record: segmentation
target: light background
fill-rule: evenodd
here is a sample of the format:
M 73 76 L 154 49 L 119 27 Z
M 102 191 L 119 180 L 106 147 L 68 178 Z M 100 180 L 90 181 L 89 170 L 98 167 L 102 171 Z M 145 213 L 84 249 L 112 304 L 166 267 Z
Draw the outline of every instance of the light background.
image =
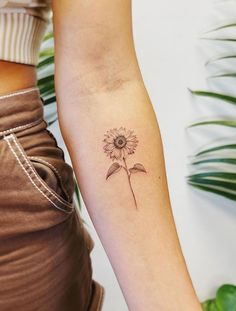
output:
M 229 133 L 233 139 L 236 131 L 231 129 L 221 130 L 218 126 L 190 129 L 186 130 L 187 125 L 196 120 L 202 120 L 208 116 L 233 115 L 233 108 L 218 102 L 210 102 L 192 99 L 187 88 L 206 88 L 206 79 L 207 73 L 204 67 L 204 62 L 211 56 L 218 53 L 224 54 L 223 50 L 215 45 L 199 39 L 204 31 L 216 25 L 220 25 L 226 21 L 234 21 L 236 1 L 190 0 L 151 0 L 147 1 L 135 0 L 133 4 L 133 29 L 137 54 L 146 86 L 155 109 L 159 121 L 164 147 L 166 165 L 170 195 L 176 224 L 184 255 L 196 290 L 200 300 L 213 296 L 217 287 L 223 283 L 236 283 L 236 250 L 235 245 L 236 207 L 234 203 L 193 189 L 186 185 L 185 178 L 191 168 L 187 165 L 191 160 L 190 156 L 216 137 L 224 138 Z M 82 216 L 89 225 L 88 229 L 95 242 L 95 246 L 91 254 L 93 265 L 93 277 L 105 286 L 106 291 L 103 311 L 124 311 L 128 310 L 119 286 L 107 257 L 86 210 L 83 205 Z M 57 128 L 58 124 L 54 124 L 51 129 L 57 139 L 60 146 L 66 150 L 60 133 Z M 207 81 L 217 89 L 223 88 L 219 82 Z M 66 151 L 67 162 L 71 161 Z M 216 70 L 210 66 L 209 70 Z

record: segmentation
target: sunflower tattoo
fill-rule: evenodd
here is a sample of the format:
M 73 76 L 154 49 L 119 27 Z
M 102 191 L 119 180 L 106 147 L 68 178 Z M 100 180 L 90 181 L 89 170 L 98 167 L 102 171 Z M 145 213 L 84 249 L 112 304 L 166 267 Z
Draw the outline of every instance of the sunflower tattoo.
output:
M 137 203 L 131 182 L 131 176 L 133 173 L 142 172 L 147 173 L 147 172 L 143 165 L 139 163 L 134 164 L 133 168 L 128 168 L 126 161 L 127 157 L 135 152 L 138 142 L 137 136 L 135 135 L 133 130 L 128 130 L 124 127 L 120 127 L 119 129 L 115 128 L 108 130 L 106 134 L 104 134 L 105 138 L 103 140 L 105 143 L 104 148 L 103 146 L 104 151 L 110 159 L 120 161 L 118 162 L 114 162 L 110 167 L 107 172 L 106 179 L 107 179 L 112 175 L 116 173 L 122 169 L 122 168 L 126 171 L 130 188 L 134 201 L 137 210 Z M 120 164 L 121 161 L 124 165 Z

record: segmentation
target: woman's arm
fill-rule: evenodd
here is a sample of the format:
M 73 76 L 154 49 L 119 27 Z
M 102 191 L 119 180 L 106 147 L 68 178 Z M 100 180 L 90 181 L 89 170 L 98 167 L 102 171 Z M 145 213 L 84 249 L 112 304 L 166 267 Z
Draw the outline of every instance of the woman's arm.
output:
M 141 76 L 135 53 L 132 33 L 131 4 L 129 0 L 90 0 L 84 1 L 54 0 L 53 4 L 56 58 L 56 88 L 59 122 L 62 134 L 70 155 L 78 183 L 89 214 L 114 270 L 129 308 L 133 311 L 155 311 L 159 310 L 196 311 L 201 309 L 190 279 L 178 240 L 171 209 L 167 185 L 161 138 L 155 114 Z

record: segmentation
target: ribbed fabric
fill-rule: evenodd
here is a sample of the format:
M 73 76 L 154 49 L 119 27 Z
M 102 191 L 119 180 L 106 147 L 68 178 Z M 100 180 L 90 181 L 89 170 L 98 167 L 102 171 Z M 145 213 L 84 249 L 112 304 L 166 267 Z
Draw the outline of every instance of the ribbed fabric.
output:
M 0 60 L 3 60 L 33 65 L 37 65 L 40 46 L 50 18 L 50 0 L 30 0 L 26 1 L 24 0 L 12 1 L 0 0 Z
M 35 65 L 38 61 L 38 54 L 41 42 L 47 26 L 46 22 L 40 19 L 25 13 L 0 13 L 0 59 L 10 61 Z

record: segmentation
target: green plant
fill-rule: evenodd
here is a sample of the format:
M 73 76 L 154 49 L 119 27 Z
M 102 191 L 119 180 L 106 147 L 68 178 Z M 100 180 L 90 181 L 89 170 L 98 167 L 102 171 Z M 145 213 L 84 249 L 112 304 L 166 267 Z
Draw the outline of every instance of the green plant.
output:
M 236 201 L 236 139 L 234 143 L 230 143 L 218 145 L 204 149 L 193 156 L 192 167 L 196 168 L 196 173 L 187 176 L 187 182 L 192 186 L 201 190 L 225 197 L 225 198 Z M 236 97 L 226 92 L 222 93 L 216 92 L 211 89 L 209 90 L 190 90 L 193 95 L 199 97 L 204 97 L 210 99 L 221 101 L 224 105 L 236 105 Z M 190 127 L 208 126 L 211 125 L 225 127 L 230 127 L 234 132 L 236 127 L 236 118 L 219 118 L 215 118 L 213 119 L 195 123 L 190 125 Z M 232 44 L 236 43 L 236 38 L 223 38 L 218 35 L 220 30 L 225 29 L 232 29 L 236 28 L 236 23 L 231 23 L 214 29 L 207 34 L 214 32 L 217 36 L 213 38 L 205 38 L 208 40 L 213 40 L 222 42 L 222 45 L 227 49 L 225 45 L 231 42 Z M 218 62 L 221 61 L 229 62 L 233 59 L 236 59 L 236 50 L 235 54 L 231 52 L 223 56 L 217 57 L 207 62 L 206 66 L 212 65 L 217 66 Z M 225 78 L 236 78 L 236 71 L 225 72 L 209 77 L 214 79 Z M 212 169 L 207 166 L 211 165 Z
M 233 142 L 221 144 L 217 143 L 212 146 L 204 148 L 193 156 L 192 167 L 195 168 L 195 173 L 187 176 L 187 183 L 198 189 L 212 193 L 234 201 L 236 201 L 236 138 Z M 204 311 L 236 311 L 236 286 L 229 284 L 224 284 L 217 290 L 215 299 L 210 299 L 202 303 L 202 307 Z M 226 91 L 224 92 L 218 92 L 210 87 L 209 90 L 190 90 L 193 96 L 200 98 L 203 98 L 220 101 L 226 109 L 227 105 L 236 105 L 236 97 Z M 215 126 L 232 128 L 232 132 L 234 132 L 236 127 L 236 119 L 233 114 L 233 118 L 216 118 L 200 122 L 196 122 L 190 125 L 189 127 L 193 128 L 201 126 Z M 218 35 L 213 38 L 206 38 L 209 40 L 214 40 L 222 43 L 224 50 L 227 50 L 227 43 L 236 44 L 236 38 L 220 37 L 219 30 L 236 29 L 236 23 L 231 24 L 226 24 L 207 33 L 213 33 Z M 236 54 L 231 51 L 222 56 L 212 59 L 206 63 L 207 68 L 210 65 L 216 67 L 219 62 L 225 62 L 226 67 L 230 68 L 231 61 L 235 59 L 236 61 Z M 210 78 L 219 79 L 236 78 L 236 71 L 230 71 L 226 70 L 219 74 L 210 76 Z M 228 137 L 224 137 L 226 142 Z
M 214 299 L 210 299 L 201 304 L 204 311 L 236 311 L 236 286 L 228 284 L 225 284 L 218 289 L 216 293 L 216 297 Z
M 47 120 L 48 127 L 54 123 L 58 120 L 56 100 L 54 81 L 54 40 L 53 33 L 51 29 L 51 25 L 49 25 L 48 30 L 45 35 L 42 43 L 39 55 L 39 61 L 37 67 L 38 86 L 40 91 L 40 94 L 43 99 L 44 103 L 44 112 L 46 122 Z M 75 185 L 75 195 L 79 209 L 81 210 L 81 204 L 80 193 L 76 178 L 74 175 Z

